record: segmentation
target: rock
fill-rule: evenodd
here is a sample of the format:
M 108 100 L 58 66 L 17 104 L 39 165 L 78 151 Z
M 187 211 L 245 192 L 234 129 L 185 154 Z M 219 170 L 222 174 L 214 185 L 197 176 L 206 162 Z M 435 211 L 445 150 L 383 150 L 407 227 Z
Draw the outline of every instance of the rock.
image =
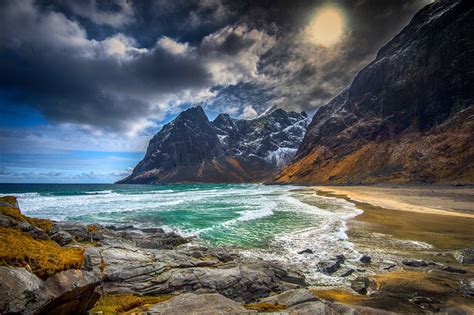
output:
M 151 306 L 147 312 L 147 314 L 173 315 L 176 314 L 210 314 L 214 315 L 221 314 L 237 314 L 256 313 L 256 312 L 248 310 L 243 307 L 239 304 L 217 293 L 209 294 L 202 294 L 186 293 L 173 298 L 165 302 L 159 303 Z
M 462 279 L 461 282 L 461 287 L 465 294 L 469 296 L 474 296 L 474 278 L 469 278 L 471 279 Z
M 26 222 L 17 222 L 17 225 L 20 230 L 30 235 L 35 239 L 42 240 L 48 240 L 49 238 L 47 234 L 41 229 Z
M 16 220 L 15 220 L 10 217 L 0 214 L 0 226 L 5 228 L 7 227 L 16 226 L 17 224 Z
M 369 287 L 369 279 L 366 277 L 357 277 L 356 279 L 351 281 L 351 288 L 358 293 L 364 295 L 366 295 Z
M 337 255 L 336 258 L 330 261 L 325 261 L 318 263 L 318 265 L 320 272 L 324 273 L 329 275 L 332 274 L 338 270 L 344 262 L 345 259 L 343 255 Z
M 44 281 L 32 273 L 23 268 L 7 267 L 0 267 L 0 277 L 2 280 L 0 283 L 0 311 L 7 313 L 36 314 L 36 313 L 47 314 L 86 314 L 88 310 L 96 303 L 100 296 L 96 291 L 100 280 L 93 273 L 89 273 L 78 270 L 68 270 L 57 274 Z
M 5 267 L 0 267 L 0 309 L 2 314 L 6 313 L 31 314 L 35 313 L 38 309 L 49 301 L 52 297 L 42 280 L 32 273 L 23 268 Z
M 72 222 L 58 222 L 54 223 L 52 228 L 50 232 L 50 236 L 61 231 L 65 231 L 69 233 L 76 241 L 90 241 L 91 239 L 86 225 L 78 223 Z
M 73 239 L 70 233 L 61 230 L 51 235 L 50 237 L 59 244 L 59 245 L 64 246 L 72 242 L 73 240 Z
M 360 260 L 361 263 L 367 264 L 371 263 L 371 257 L 367 255 L 365 255 L 361 257 Z
M 295 305 L 287 309 L 288 313 L 292 315 L 317 315 L 334 314 L 334 313 L 328 306 L 328 305 L 320 301 L 314 301 L 310 302 L 307 302 Z
M 299 254 L 313 254 L 313 251 L 310 249 L 306 249 L 304 250 L 297 253 Z
M 474 248 L 468 248 L 470 249 L 465 249 L 461 251 L 461 263 L 464 264 L 474 264 Z
M 355 270 L 351 268 L 344 270 L 343 271 L 340 276 L 341 277 L 346 277 L 350 275 L 354 272 L 355 272 Z
M 307 289 L 295 289 L 293 290 L 285 291 L 285 292 L 265 298 L 258 302 L 264 303 L 275 304 L 285 305 L 289 307 L 306 302 L 310 302 L 319 301 L 319 299 Z
M 94 275 L 93 273 L 79 270 L 68 270 L 57 274 L 49 278 L 45 282 L 48 290 L 49 290 L 55 298 L 41 309 L 40 313 L 45 314 L 65 315 L 74 313 L 75 314 L 86 314 L 89 309 L 93 307 L 95 303 L 99 300 L 101 294 L 97 291 L 101 279 Z
M 418 268 L 419 267 L 427 267 L 428 265 L 425 261 L 421 260 L 404 260 L 403 259 L 402 264 L 406 266 Z
M 380 309 L 377 309 L 369 307 L 350 305 L 339 303 L 330 303 L 329 308 L 332 312 L 321 313 L 326 314 L 349 315 L 354 315 L 358 314 L 363 315 L 396 315 L 397 313 L 392 312 Z
M 453 273 L 464 274 L 468 273 L 466 271 L 466 270 L 461 269 L 452 267 L 450 266 L 448 266 L 442 269 L 442 271 Z
M 389 262 L 384 262 L 381 264 L 381 268 L 384 270 L 389 270 L 397 266 L 397 264 Z

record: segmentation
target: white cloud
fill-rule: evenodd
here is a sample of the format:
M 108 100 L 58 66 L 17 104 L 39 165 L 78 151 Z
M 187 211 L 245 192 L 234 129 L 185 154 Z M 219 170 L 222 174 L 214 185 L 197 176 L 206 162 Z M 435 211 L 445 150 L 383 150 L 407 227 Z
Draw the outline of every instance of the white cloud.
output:
M 227 26 L 205 37 L 201 44 L 200 50 L 211 74 L 215 82 L 219 84 L 235 84 L 238 82 L 246 82 L 252 80 L 258 79 L 259 75 L 258 70 L 258 64 L 262 55 L 269 51 L 275 44 L 275 38 L 269 35 L 264 31 L 249 28 L 245 25 Z
M 241 115 L 240 116 L 241 119 L 252 119 L 256 117 L 257 117 L 257 113 L 255 109 L 252 106 L 248 105 L 246 106 L 245 106 Z
M 158 45 L 167 51 L 173 54 L 178 55 L 182 55 L 187 53 L 190 49 L 188 43 L 180 43 L 168 37 L 164 36 L 157 42 Z

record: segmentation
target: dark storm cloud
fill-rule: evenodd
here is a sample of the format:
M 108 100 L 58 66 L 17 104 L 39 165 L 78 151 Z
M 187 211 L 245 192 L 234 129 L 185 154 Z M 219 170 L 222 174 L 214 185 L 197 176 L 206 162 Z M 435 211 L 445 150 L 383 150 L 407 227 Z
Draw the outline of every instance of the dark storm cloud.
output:
M 150 119 L 161 119 L 171 107 L 175 112 L 181 104 L 204 103 L 209 109 L 239 115 L 249 111 L 249 106 L 259 113 L 272 105 L 294 110 L 312 110 L 326 102 L 349 83 L 357 71 L 371 59 L 379 48 L 397 32 L 426 1 L 422 0 L 370 0 L 330 2 L 343 9 L 348 20 L 345 41 L 332 49 L 310 46 L 301 35 L 317 9 L 327 1 L 226 1 L 222 0 L 164 1 L 89 0 L 81 2 L 60 0 L 20 1 L 7 0 L 0 2 L 0 72 L 0 91 L 8 94 L 11 102 L 27 104 L 36 108 L 49 119 L 63 123 L 74 123 L 102 130 L 123 131 L 135 130 L 146 127 Z

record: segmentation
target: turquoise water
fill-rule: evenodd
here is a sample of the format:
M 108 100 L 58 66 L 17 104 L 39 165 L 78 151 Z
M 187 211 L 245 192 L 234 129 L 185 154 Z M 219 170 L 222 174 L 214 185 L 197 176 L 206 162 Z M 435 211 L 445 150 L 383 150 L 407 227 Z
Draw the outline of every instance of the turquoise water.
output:
M 211 246 L 225 245 L 241 248 L 244 253 L 265 258 L 286 260 L 313 268 L 319 257 L 323 258 L 332 257 L 336 254 L 357 255 L 346 235 L 346 221 L 360 213 L 353 205 L 341 199 L 322 197 L 300 187 L 284 186 L 268 186 L 257 184 L 187 184 L 165 185 L 76 185 L 26 184 L 20 185 L 0 184 L 0 195 L 12 194 L 18 197 L 22 211 L 30 216 L 59 220 L 67 220 L 106 225 L 133 225 L 137 227 L 160 227 L 196 237 L 196 241 L 205 243 Z M 304 256 L 296 253 L 310 247 L 319 256 L 308 261 L 303 261 Z

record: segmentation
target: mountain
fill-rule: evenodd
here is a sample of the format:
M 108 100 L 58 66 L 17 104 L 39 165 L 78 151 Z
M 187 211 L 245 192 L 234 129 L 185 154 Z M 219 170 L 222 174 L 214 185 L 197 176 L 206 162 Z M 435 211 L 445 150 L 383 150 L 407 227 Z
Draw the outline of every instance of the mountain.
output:
M 275 183 L 314 183 L 337 184 L 392 182 L 409 183 L 474 183 L 474 0 L 456 1 L 450 0 L 431 3 L 419 11 L 405 28 L 379 51 L 374 61 L 358 73 L 350 86 L 317 112 L 308 128 L 303 141 L 291 164 L 274 177 Z
M 203 109 L 198 105 L 180 113 L 175 120 L 163 127 L 150 141 L 145 157 L 134 169 L 131 175 L 117 183 L 161 183 L 184 182 L 252 182 L 270 179 L 274 174 L 292 159 L 303 137 L 309 122 L 306 113 L 287 112 L 281 109 L 276 110 L 251 120 L 235 119 L 226 114 L 219 114 L 214 121 L 209 121 Z

